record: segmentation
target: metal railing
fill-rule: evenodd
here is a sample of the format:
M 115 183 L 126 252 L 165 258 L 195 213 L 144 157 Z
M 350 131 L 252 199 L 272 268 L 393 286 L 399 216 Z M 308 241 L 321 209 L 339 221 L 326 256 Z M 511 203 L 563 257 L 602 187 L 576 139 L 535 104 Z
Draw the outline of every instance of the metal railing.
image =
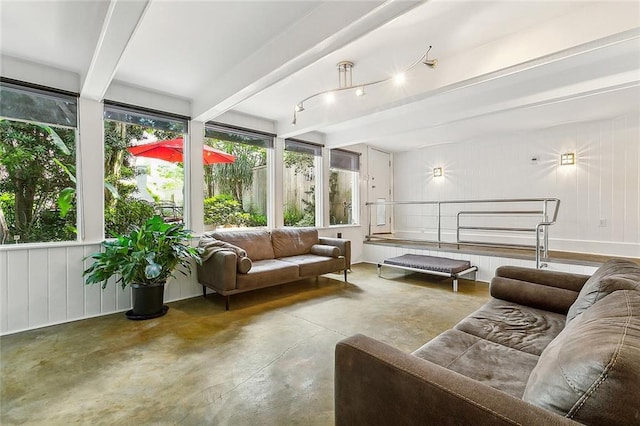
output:
M 542 259 L 548 258 L 548 227 L 556 223 L 560 204 L 560 200 L 556 198 L 522 198 L 520 199 L 491 199 L 469 200 L 435 201 L 385 201 L 367 202 L 369 220 L 367 240 L 372 239 L 372 206 L 433 206 L 436 210 L 434 217 L 436 221 L 435 228 L 437 235 L 435 239 L 422 239 L 401 238 L 407 241 L 437 243 L 439 248 L 444 243 L 449 243 L 484 246 L 515 248 L 535 248 L 536 269 L 547 265 L 542 263 Z M 501 233 L 535 234 L 535 245 L 507 243 L 464 239 L 462 234 L 473 231 L 480 235 L 486 232 Z M 443 208 L 456 208 L 454 212 L 450 212 L 450 218 L 455 212 L 455 241 L 443 241 Z M 527 216 L 535 218 L 531 226 L 515 226 L 508 223 L 509 219 L 513 221 Z M 507 224 L 478 223 L 477 220 L 489 217 L 502 219 Z M 463 209 L 462 205 L 482 206 L 482 210 Z M 493 206 L 497 205 L 502 207 L 497 209 L 486 208 L 487 204 Z M 477 223 L 465 224 L 465 220 L 473 220 Z M 539 205 L 540 208 L 532 209 L 531 204 Z M 511 208 L 503 208 L 511 204 Z M 524 204 L 527 206 L 518 208 Z

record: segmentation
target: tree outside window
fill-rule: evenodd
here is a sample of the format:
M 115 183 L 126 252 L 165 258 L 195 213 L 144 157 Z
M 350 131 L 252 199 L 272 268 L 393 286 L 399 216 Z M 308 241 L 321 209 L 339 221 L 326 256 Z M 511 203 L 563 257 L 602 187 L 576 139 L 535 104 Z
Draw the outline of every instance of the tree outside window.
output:
M 267 150 L 273 147 L 273 137 L 245 130 L 237 130 L 218 125 L 208 125 L 205 130 L 205 144 L 235 157 L 235 162 L 204 165 L 204 211 L 205 229 L 214 229 L 222 227 L 239 227 L 246 228 L 267 226 L 267 196 L 268 186 L 267 163 Z

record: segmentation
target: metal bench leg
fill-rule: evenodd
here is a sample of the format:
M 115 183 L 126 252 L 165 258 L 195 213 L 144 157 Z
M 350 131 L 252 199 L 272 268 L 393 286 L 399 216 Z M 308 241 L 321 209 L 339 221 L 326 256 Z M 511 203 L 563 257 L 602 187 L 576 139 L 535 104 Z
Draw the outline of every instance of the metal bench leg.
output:
M 203 298 L 206 298 L 206 286 L 203 285 L 202 287 L 203 291 Z
M 230 296 L 228 295 L 223 297 L 225 297 L 225 311 L 229 311 L 229 306 Z
M 347 269 L 344 269 L 344 282 L 347 282 Z
M 455 277 L 453 279 L 453 291 L 456 292 L 458 291 L 458 279 L 459 278 Z

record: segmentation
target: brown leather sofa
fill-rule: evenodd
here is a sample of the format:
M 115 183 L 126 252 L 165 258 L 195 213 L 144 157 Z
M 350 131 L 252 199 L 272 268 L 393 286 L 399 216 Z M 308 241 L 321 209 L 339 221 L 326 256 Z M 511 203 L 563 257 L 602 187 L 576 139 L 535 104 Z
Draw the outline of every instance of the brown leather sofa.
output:
M 274 230 L 220 231 L 206 233 L 200 238 L 199 246 L 205 250 L 205 261 L 197 268 L 198 280 L 203 287 L 203 296 L 206 296 L 206 287 L 210 288 L 225 297 L 225 309 L 229 310 L 229 297 L 235 294 L 281 284 L 336 271 L 344 271 L 344 280 L 347 281 L 347 271 L 350 267 L 351 251 L 350 241 L 345 239 L 320 237 L 315 228 L 283 228 Z
M 623 425 L 640 424 L 640 266 L 630 261 L 615 259 L 605 263 L 591 276 L 515 267 L 499 267 L 490 285 L 491 301 L 411 354 L 362 335 L 348 337 L 337 344 L 335 356 L 335 417 L 337 425 L 472 425 L 520 424 L 525 425 L 559 425 L 564 424 Z

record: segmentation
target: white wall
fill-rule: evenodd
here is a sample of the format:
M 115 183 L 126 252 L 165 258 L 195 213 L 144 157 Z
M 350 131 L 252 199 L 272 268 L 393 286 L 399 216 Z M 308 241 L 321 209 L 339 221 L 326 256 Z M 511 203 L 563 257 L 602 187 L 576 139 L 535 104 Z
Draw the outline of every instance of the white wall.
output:
M 124 291 L 111 280 L 104 291 L 99 284 L 85 286 L 82 273 L 90 261 L 82 261 L 85 257 L 100 250 L 100 244 L 58 243 L 36 248 L 32 244 L 4 247 L 0 252 L 0 335 L 118 312 L 123 312 L 131 309 L 131 291 L 128 286 Z M 165 288 L 165 302 L 202 295 L 202 288 L 197 282 L 195 268 L 192 274 L 186 278 L 178 274 L 179 279 L 169 279 Z
M 624 256 L 640 256 L 640 128 L 638 116 L 630 115 L 599 122 L 575 123 L 525 134 L 514 134 L 502 137 L 426 147 L 421 150 L 396 154 L 394 162 L 394 200 L 437 200 L 548 197 L 556 197 L 562 200 L 557 224 L 550 228 L 550 249 Z M 577 161 L 576 166 L 559 166 L 559 156 L 566 152 L 576 152 Z M 433 167 L 444 167 L 444 178 L 435 179 L 432 174 Z M 537 165 L 530 162 L 533 155 L 539 158 Z M 606 220 L 606 225 L 601 227 L 601 220 Z

